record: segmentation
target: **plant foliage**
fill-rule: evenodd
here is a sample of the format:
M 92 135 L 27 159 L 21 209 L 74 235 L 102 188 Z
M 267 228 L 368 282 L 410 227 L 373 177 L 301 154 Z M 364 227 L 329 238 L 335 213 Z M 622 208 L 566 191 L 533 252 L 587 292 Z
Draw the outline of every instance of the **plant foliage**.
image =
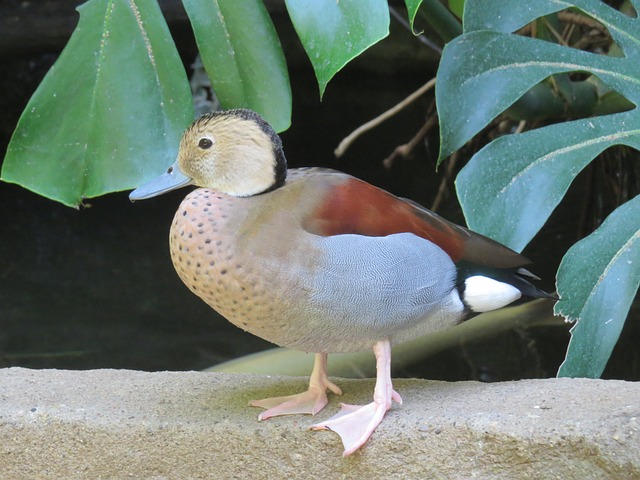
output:
M 209 0 L 182 0 L 192 26 L 200 54 L 205 68 L 209 75 L 214 91 L 222 105 L 233 107 L 245 107 L 253 109 L 269 120 L 274 129 L 281 132 L 290 126 L 290 108 L 282 108 L 291 105 L 291 93 L 286 63 L 275 29 L 261 0 L 244 0 L 213 2 Z M 250 29 L 246 25 L 253 25 Z
M 389 34 L 389 14 L 386 0 L 352 0 L 348 1 L 320 0 L 309 2 L 305 0 L 286 0 L 286 4 L 293 23 L 314 68 L 322 96 L 329 81 L 342 67 L 369 47 Z
M 66 47 L 33 96 L 21 117 L 8 148 L 2 170 L 2 180 L 19 184 L 37 193 L 70 206 L 79 206 L 84 199 L 135 187 L 156 176 L 174 161 L 181 133 L 194 117 L 188 80 L 165 21 L 156 0 L 90 0 L 79 7 L 80 21 Z M 291 90 L 286 63 L 275 29 L 261 0 L 183 0 L 204 65 L 223 108 L 249 108 L 261 113 L 279 132 L 288 128 L 291 117 Z M 329 80 L 351 59 L 388 34 L 389 15 L 386 0 L 317 0 L 311 9 L 308 2 L 289 0 L 287 4 L 292 20 L 314 67 L 322 94 Z
M 437 101 L 441 128 L 441 160 L 460 147 L 528 91 L 550 76 L 576 71 L 589 72 L 635 105 L 640 104 L 640 21 L 608 6 L 600 0 L 541 0 L 524 4 L 517 0 L 467 0 L 465 6 L 464 33 L 446 46 L 438 73 Z M 604 150 L 613 145 L 624 145 L 640 150 L 640 110 L 634 108 L 628 111 L 559 123 L 523 133 L 499 137 L 475 154 L 458 176 L 456 183 L 459 198 L 470 227 L 518 250 L 522 249 L 545 223 L 579 172 Z M 560 371 L 565 376 L 600 376 L 617 339 L 638 287 L 640 272 L 639 216 L 636 199 L 615 212 L 600 230 L 576 245 L 564 258 L 557 282 L 560 299 L 555 311 L 573 321 L 577 320 L 567 358 Z M 539 17 L 568 8 L 575 8 L 604 25 L 624 55 L 616 57 L 582 51 L 542 40 L 511 33 Z M 605 337 L 597 335 L 603 324 L 607 324 Z
M 142 180 L 157 174 L 159 164 L 164 168 L 175 157 L 181 133 L 194 116 L 187 78 L 160 9 L 154 0 L 140 0 L 129 2 L 123 0 L 105 1 L 93 0 L 79 7 L 80 21 L 65 49 L 33 95 L 21 117 L 8 147 L 2 170 L 2 180 L 20 184 L 42 195 L 74 207 L 85 198 L 98 196 L 111 191 L 133 188 Z

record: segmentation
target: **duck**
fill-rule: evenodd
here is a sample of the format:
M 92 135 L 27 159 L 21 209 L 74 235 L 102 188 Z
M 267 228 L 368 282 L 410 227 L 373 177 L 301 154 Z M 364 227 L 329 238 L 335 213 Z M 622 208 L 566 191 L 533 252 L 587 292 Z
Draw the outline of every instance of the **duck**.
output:
M 376 358 L 376 376 L 372 402 L 365 405 L 340 404 L 340 413 L 308 427 L 313 430 L 331 430 L 339 435 L 344 447 L 343 456 L 351 455 L 366 443 L 394 403 L 401 404 L 403 399 L 393 388 L 391 373 L 391 345 L 453 327 L 478 314 L 503 307 L 521 298 L 551 298 L 531 282 L 539 279 L 525 268 L 530 262 L 526 257 L 491 239 L 450 222 L 413 201 L 404 199 L 348 174 L 325 168 L 288 168 L 280 137 L 260 115 L 246 108 L 210 112 L 197 118 L 185 131 L 180 142 L 176 161 L 160 177 L 130 192 L 131 201 L 147 199 L 189 185 L 196 186 L 181 202 L 170 227 L 169 242 L 171 259 L 179 277 L 189 289 L 232 324 L 277 345 L 315 354 L 308 390 L 287 396 L 250 401 L 250 405 L 263 408 L 258 420 L 290 414 L 318 414 L 328 403 L 327 391 L 340 396 L 343 390 L 329 379 L 327 370 L 328 354 L 372 350 Z

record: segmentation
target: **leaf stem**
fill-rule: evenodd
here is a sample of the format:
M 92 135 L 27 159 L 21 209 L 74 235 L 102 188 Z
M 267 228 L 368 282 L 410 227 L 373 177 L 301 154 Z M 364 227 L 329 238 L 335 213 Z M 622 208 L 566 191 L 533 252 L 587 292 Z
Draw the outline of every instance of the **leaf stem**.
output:
M 461 23 L 439 0 L 424 0 L 422 7 L 418 10 L 418 14 L 424 19 L 439 37 L 446 42 L 448 42 L 462 34 L 463 30 Z

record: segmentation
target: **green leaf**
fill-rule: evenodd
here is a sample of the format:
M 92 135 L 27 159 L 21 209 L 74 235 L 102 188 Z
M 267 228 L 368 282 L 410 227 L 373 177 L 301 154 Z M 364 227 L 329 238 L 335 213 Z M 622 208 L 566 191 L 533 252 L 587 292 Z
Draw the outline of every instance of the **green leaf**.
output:
M 464 23 L 465 34 L 446 45 L 438 74 L 437 101 L 441 124 L 441 144 L 440 161 L 462 146 L 499 114 L 511 105 L 540 81 L 554 74 L 575 71 L 591 72 L 637 105 L 640 98 L 638 94 L 640 78 L 640 28 L 636 20 L 608 6 L 600 0 L 539 0 L 534 2 L 479 0 L 466 0 Z M 561 46 L 540 40 L 509 34 L 537 18 L 575 5 L 606 27 L 623 52 L 626 58 L 612 58 Z
M 451 11 L 446 8 L 440 0 L 424 0 L 424 4 L 419 13 L 428 24 L 432 32 L 437 35 L 446 43 L 457 37 L 463 33 L 462 26 L 459 21 Z
M 459 18 L 463 18 L 463 14 L 465 5 L 465 0 L 449 0 L 448 5 L 449 3 L 449 9 Z
M 613 9 L 600 0 L 539 0 L 535 2 L 466 0 L 464 19 L 465 34 L 451 42 L 444 50 L 438 77 L 437 100 L 441 123 L 442 145 L 440 160 L 462 145 L 526 92 L 553 74 L 553 87 L 570 99 L 566 78 L 558 75 L 576 71 L 593 75 L 587 81 L 604 83 L 603 96 L 616 96 L 617 113 L 552 125 L 525 133 L 498 138 L 477 153 L 459 174 L 456 185 L 468 224 L 473 228 L 518 250 L 522 249 L 545 222 L 577 174 L 597 155 L 610 146 L 620 144 L 640 149 L 640 30 L 638 20 Z M 562 298 L 557 310 L 571 318 L 581 318 L 574 329 L 570 348 L 560 374 L 598 376 L 603 371 L 638 286 L 638 198 L 612 213 L 596 235 L 587 238 L 567 254 L 558 277 L 558 288 Z M 599 55 L 508 33 L 543 15 L 575 7 L 605 26 L 616 43 L 611 56 Z
M 565 47 L 540 40 L 490 31 L 477 31 L 460 36 L 445 47 L 438 75 L 436 97 L 440 118 L 441 140 L 440 161 L 463 145 L 498 115 L 510 106 L 532 87 L 551 75 L 573 71 L 591 71 L 609 86 L 637 104 L 640 99 L 640 64 L 627 58 L 608 57 Z
M 520 0 L 502 0 L 498 2 L 491 0 L 471 0 L 466 3 L 463 20 L 464 33 L 480 30 L 489 30 L 507 33 L 513 32 L 519 29 L 538 18 L 570 7 L 572 2 L 552 0 L 537 0 L 533 2 L 524 2 Z
M 422 4 L 423 0 L 405 0 L 405 4 L 407 9 L 407 13 L 409 22 L 412 32 L 414 32 L 414 25 L 415 17 L 421 4 Z
M 307 0 L 286 0 L 286 5 L 297 33 L 311 61 L 318 81 L 321 98 L 330 79 L 351 60 L 389 34 L 389 18 L 388 5 L 385 0 L 315 0 L 311 3 Z
M 639 195 L 613 212 L 596 231 L 573 246 L 565 256 L 559 268 L 557 282 L 560 300 L 555 307 L 555 313 L 577 322 L 571 330 L 571 339 L 566 358 L 559 371 L 558 376 L 599 378 L 619 337 L 631 304 L 640 286 L 640 197 Z
M 491 30 L 506 33 L 515 31 L 538 18 L 549 14 L 573 7 L 580 9 L 607 28 L 613 39 L 630 57 L 638 56 L 640 52 L 640 42 L 638 36 L 638 23 L 636 18 L 627 15 L 609 6 L 601 0 L 537 0 L 533 2 L 523 2 L 519 0 L 502 0 L 498 3 L 493 0 L 467 0 L 464 18 L 464 33 L 480 30 Z
M 457 193 L 470 229 L 489 236 L 520 252 L 535 235 L 561 200 L 575 177 L 594 158 L 605 149 L 616 144 L 624 144 L 640 150 L 640 125 L 637 120 L 638 114 L 634 111 L 616 115 L 586 119 L 549 126 L 517 135 L 504 136 L 484 147 L 460 172 L 456 180 Z
M 441 160 L 465 143 L 504 110 L 511 106 L 525 93 L 551 75 L 575 71 L 591 72 L 601 81 L 636 105 L 640 102 L 640 28 L 632 19 L 599 2 L 576 0 L 572 4 L 594 7 L 588 13 L 606 24 L 625 50 L 622 59 L 585 52 L 540 40 L 504 33 L 483 30 L 467 33 L 446 46 L 438 75 L 438 88 L 436 94 L 441 123 Z M 630 111 L 546 127 L 535 132 L 499 139 L 477 153 L 459 175 L 457 182 L 458 193 L 469 226 L 518 250 L 522 249 L 538 231 L 564 195 L 572 180 L 596 155 L 609 146 L 621 144 L 639 148 L 640 131 L 635 126 L 640 125 L 640 112 L 635 108 Z M 543 0 L 534 7 L 521 8 L 517 14 L 510 11 L 501 17 L 501 29 L 506 24 L 513 28 L 559 5 L 557 1 L 549 2 Z M 479 15 L 478 27 L 487 27 L 495 24 L 495 4 L 481 0 L 468 0 L 466 9 Z M 480 12 L 488 11 L 483 18 Z
M 146 181 L 174 160 L 183 130 L 193 117 L 189 84 L 174 44 L 157 3 L 152 0 L 92 0 L 79 7 L 80 21 L 68 44 L 31 99 L 21 117 L 8 148 L 2 171 L 2 180 L 19 184 L 40 194 L 70 206 L 77 206 L 83 199 L 134 187 Z
M 290 126 L 292 102 L 289 78 L 285 59 L 275 29 L 262 0 L 182 0 L 191 23 L 204 67 L 209 75 L 215 92 L 224 108 L 249 108 L 259 113 L 279 132 L 285 130 Z

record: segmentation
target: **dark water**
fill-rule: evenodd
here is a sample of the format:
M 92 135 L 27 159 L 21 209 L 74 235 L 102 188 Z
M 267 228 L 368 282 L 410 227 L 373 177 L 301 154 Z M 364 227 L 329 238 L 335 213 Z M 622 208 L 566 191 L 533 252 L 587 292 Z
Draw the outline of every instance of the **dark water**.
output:
M 92 206 L 78 211 L 64 207 L 11 184 L 0 183 L 0 366 L 21 366 L 37 368 L 128 368 L 144 370 L 170 370 L 201 369 L 220 362 L 273 346 L 230 325 L 192 294 L 182 284 L 172 268 L 168 250 L 168 229 L 174 212 L 187 191 L 174 192 L 152 200 L 131 204 L 124 192 L 88 201 Z M 358 141 L 345 158 L 337 162 L 331 152 L 350 131 L 402 99 L 431 77 L 374 76 L 347 70 L 330 84 L 323 102 L 319 103 L 316 82 L 308 70 L 292 73 L 295 109 L 292 128 L 282 135 L 290 166 L 322 165 L 345 170 L 397 194 L 430 206 L 445 169 L 435 172 L 434 161 L 437 154 L 437 140 L 434 135 L 418 147 L 413 157 L 396 162 L 389 171 L 380 163 L 397 145 L 407 142 L 422 124 L 428 100 L 423 100 Z M 566 326 L 522 331 L 512 331 L 480 343 L 470 344 L 437 355 L 424 364 L 409 367 L 397 375 L 450 379 L 474 378 L 487 380 L 553 376 L 563 358 L 568 338 Z M 525 252 L 535 263 L 534 271 L 544 278 L 543 288 L 553 289 L 554 274 L 563 253 L 574 239 L 578 216 L 567 205 L 553 216 L 542 235 Z M 636 308 L 611 362 L 607 377 L 640 379 L 640 368 L 637 351 L 638 315 Z M 442 209 L 446 217 L 462 223 L 456 200 L 450 194 Z M 19 113 L 38 80 L 24 80 L 24 92 L 15 96 Z M 581 198 L 580 179 L 568 195 Z M 24 63 L 26 72 L 15 73 L 17 82 L 34 66 Z M 45 65 L 55 57 L 38 57 Z

